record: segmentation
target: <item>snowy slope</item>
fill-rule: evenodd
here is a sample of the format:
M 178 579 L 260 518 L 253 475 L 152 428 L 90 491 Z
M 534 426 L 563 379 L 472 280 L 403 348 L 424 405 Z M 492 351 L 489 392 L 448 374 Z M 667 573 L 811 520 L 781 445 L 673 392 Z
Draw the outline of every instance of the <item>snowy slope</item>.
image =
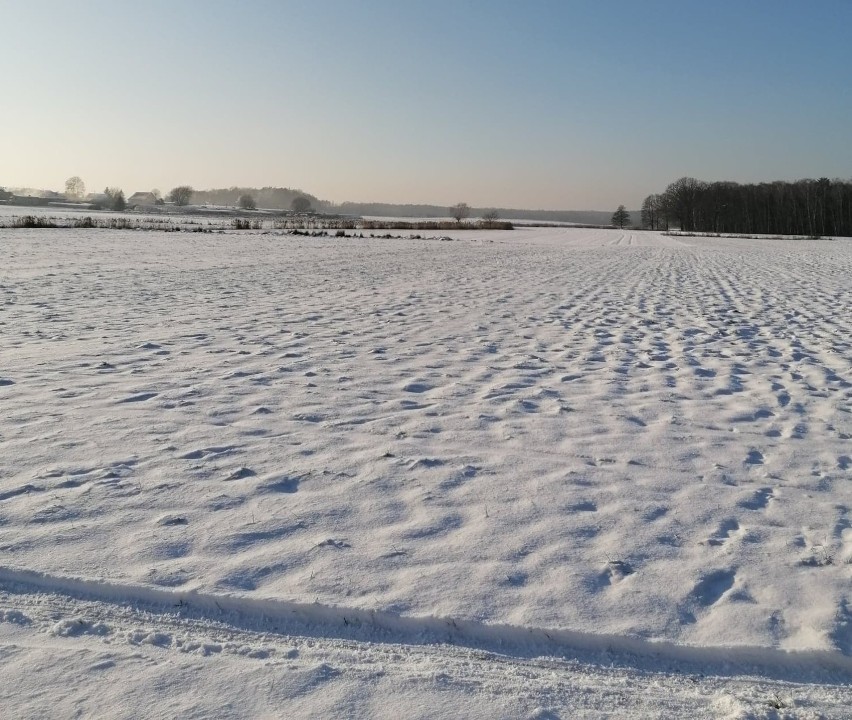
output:
M 852 245 L 847 241 L 756 241 L 565 229 L 459 233 L 456 241 L 298 238 L 268 234 L 197 235 L 70 230 L 0 230 L 0 403 L 0 566 L 2 663 L 20 713 L 38 716 L 45 679 L 31 670 L 55 652 L 81 684 L 74 702 L 89 703 L 100 655 L 110 655 L 108 674 L 132 685 L 116 706 L 134 715 L 131 695 L 162 686 L 176 708 L 203 708 L 234 689 L 233 715 L 261 715 L 286 697 L 296 712 L 387 714 L 410 699 L 407 715 L 454 715 L 464 702 L 490 716 L 593 716 L 637 694 L 613 687 L 624 683 L 645 689 L 649 713 L 676 714 L 694 703 L 709 717 L 767 712 L 769 686 L 807 676 L 819 684 L 795 691 L 801 710 L 838 718 L 852 675 L 852 339 Z M 315 609 L 286 638 L 262 621 L 264 602 Z M 457 650 L 416 643 L 412 634 L 436 632 L 429 618 L 458 625 Z M 147 588 L 205 605 L 204 613 L 176 619 L 157 609 L 167 601 Z M 216 651 L 196 660 L 196 643 L 251 648 L 271 642 L 271 655 Z M 200 696 L 185 697 L 159 674 L 199 675 Z M 383 621 L 360 636 L 327 628 L 377 613 Z M 211 612 L 217 598 L 252 622 L 234 625 Z M 373 677 L 357 663 L 376 652 L 385 673 Z M 601 647 L 619 656 L 617 671 L 600 667 Z M 583 683 L 592 688 L 588 707 L 575 697 Z M 724 659 L 759 671 L 725 672 Z M 441 663 L 459 669 L 441 686 Z M 250 693 L 273 679 L 276 693 Z M 190 636 L 188 655 L 174 638 Z M 690 680 L 703 667 L 714 679 Z M 533 649 L 516 633 L 534 633 Z M 507 692 L 494 690 L 505 673 Z

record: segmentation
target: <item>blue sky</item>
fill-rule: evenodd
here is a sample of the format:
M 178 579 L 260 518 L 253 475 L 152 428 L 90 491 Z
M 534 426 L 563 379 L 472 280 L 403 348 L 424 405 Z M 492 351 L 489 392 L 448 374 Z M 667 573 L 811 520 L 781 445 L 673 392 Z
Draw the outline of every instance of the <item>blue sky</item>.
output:
M 695 2 L 691 0 L 502 1 L 335 0 L 151 1 L 142 3 L 41 0 L 36 4 L 0 0 L 3 40 L 0 44 L 0 184 L 61 189 L 69 175 L 81 175 L 91 190 L 116 185 L 130 192 L 187 183 L 199 188 L 239 185 L 299 187 L 324 199 L 525 207 L 561 209 L 609 209 L 621 203 L 637 208 L 643 197 L 681 176 L 746 181 L 852 175 L 852 0 L 768 0 Z

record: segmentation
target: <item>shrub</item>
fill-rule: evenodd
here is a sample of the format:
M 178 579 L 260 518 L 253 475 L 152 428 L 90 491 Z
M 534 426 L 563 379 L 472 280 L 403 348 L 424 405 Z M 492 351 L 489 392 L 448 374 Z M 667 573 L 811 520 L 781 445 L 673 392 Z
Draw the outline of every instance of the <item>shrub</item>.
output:
M 262 220 L 258 219 L 253 220 L 242 218 L 234 218 L 232 222 L 233 228 L 239 230 L 246 230 L 253 229 L 257 230 L 262 229 Z
M 16 219 L 12 227 L 23 228 L 53 228 L 57 225 L 49 218 L 27 215 Z

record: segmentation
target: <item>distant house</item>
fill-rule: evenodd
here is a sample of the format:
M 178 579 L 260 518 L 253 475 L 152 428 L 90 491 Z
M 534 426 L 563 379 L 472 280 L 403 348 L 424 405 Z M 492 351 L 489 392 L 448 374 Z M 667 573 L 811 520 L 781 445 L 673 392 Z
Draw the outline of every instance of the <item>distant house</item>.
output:
M 127 199 L 127 207 L 131 208 L 134 207 L 153 207 L 158 204 L 156 196 L 150 192 L 136 192 Z

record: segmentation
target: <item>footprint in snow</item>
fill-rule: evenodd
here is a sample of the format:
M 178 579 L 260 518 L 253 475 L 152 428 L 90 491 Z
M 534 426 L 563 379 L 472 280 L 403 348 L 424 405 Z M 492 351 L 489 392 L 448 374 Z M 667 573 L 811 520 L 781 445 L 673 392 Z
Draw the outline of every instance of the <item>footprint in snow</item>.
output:
M 417 394 L 426 392 L 430 390 L 434 389 L 434 386 L 429 384 L 425 382 L 415 382 L 407 384 L 403 387 L 403 391 Z
M 257 492 L 283 493 L 290 494 L 298 492 L 301 479 L 293 477 L 284 476 L 270 479 L 263 482 L 257 486 Z
M 627 577 L 635 573 L 634 569 L 628 562 L 620 560 L 613 560 L 608 562 L 605 571 L 601 574 L 600 578 L 605 584 L 614 585 L 622 581 Z
M 731 569 L 722 569 L 710 573 L 701 578 L 696 584 L 690 594 L 690 597 L 694 599 L 700 606 L 707 607 L 711 606 L 717 603 L 727 591 L 733 587 L 736 577 L 735 571 Z
M 204 459 L 209 459 L 232 454 L 239 451 L 235 446 L 218 446 L 214 447 L 203 448 L 189 452 L 178 457 L 181 459 L 191 460 Z
M 774 494 L 772 488 L 761 488 L 754 493 L 751 497 L 743 500 L 738 503 L 739 506 L 745 509 L 752 510 L 758 510 L 765 509 L 768 505 L 770 501 L 774 498 Z
M 708 545 L 715 546 L 722 546 L 732 539 L 732 536 L 740 530 L 740 526 L 737 520 L 733 519 L 727 519 L 722 521 L 715 532 L 706 541 Z
M 749 452 L 744 462 L 748 465 L 760 465 L 764 464 L 765 459 L 763 454 L 759 451 L 755 449 L 749 450 Z
M 129 396 L 118 401 L 118 403 L 128 403 L 143 402 L 157 396 L 158 393 L 150 392 L 148 393 L 142 393 Z
M 254 471 L 247 467 L 241 467 L 235 471 L 228 476 L 225 480 L 228 481 L 233 481 L 247 478 L 255 476 L 256 474 Z
M 513 587 L 522 587 L 527 583 L 528 577 L 527 573 L 520 571 L 515 571 L 517 572 L 510 573 L 505 576 L 505 581 L 500 583 L 506 585 Z
M 409 461 L 407 467 L 411 470 L 421 467 L 430 468 L 434 468 L 442 466 L 446 463 L 444 460 L 437 458 L 430 458 L 426 457 Z
M 596 503 L 591 501 L 582 501 L 566 507 L 566 510 L 570 512 L 596 512 L 598 508 Z
M 351 544 L 346 541 L 342 539 L 329 538 L 325 540 L 318 543 L 315 547 L 331 547 L 335 549 L 340 549 L 351 548 Z
M 669 508 L 661 506 L 659 507 L 651 508 L 646 511 L 642 516 L 643 520 L 650 522 L 654 521 L 664 516 L 669 512 Z

